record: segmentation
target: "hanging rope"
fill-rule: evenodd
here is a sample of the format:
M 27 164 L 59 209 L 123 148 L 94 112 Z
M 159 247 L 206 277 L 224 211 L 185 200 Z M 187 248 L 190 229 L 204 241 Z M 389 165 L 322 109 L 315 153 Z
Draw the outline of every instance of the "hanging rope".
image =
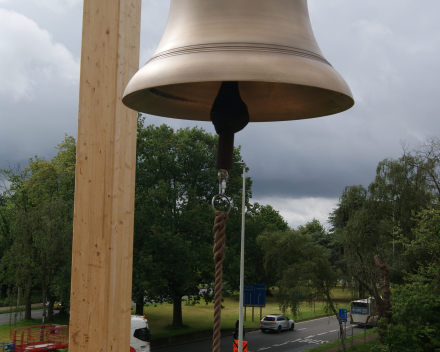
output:
M 221 322 L 222 279 L 222 268 L 225 255 L 225 249 L 226 235 L 225 233 L 228 216 L 227 212 L 217 211 L 213 229 L 214 237 L 214 246 L 213 250 L 215 267 L 214 309 L 214 317 L 213 340 L 213 352 L 220 352 Z

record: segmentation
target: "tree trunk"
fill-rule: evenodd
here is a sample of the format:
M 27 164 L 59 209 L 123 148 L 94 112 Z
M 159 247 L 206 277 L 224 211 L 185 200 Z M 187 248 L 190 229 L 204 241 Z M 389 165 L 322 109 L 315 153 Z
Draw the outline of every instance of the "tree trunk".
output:
M 340 317 L 339 316 L 339 312 L 337 311 L 331 298 L 330 291 L 326 292 L 324 292 L 326 296 L 328 302 L 331 309 L 335 315 L 338 321 L 341 339 L 342 348 L 344 352 L 346 351 L 345 339 L 345 335 L 342 322 Z
M 178 296 L 174 296 L 173 299 L 173 321 L 172 325 L 178 327 L 183 325 L 182 314 L 182 306 L 181 297 L 180 295 Z
M 143 310 L 144 306 L 143 298 L 143 294 L 139 294 L 141 295 L 137 295 L 136 300 L 136 315 L 144 316 Z
M 55 301 L 55 297 L 53 296 L 51 296 L 47 310 L 47 321 L 49 322 L 53 321 L 53 309 Z
M 46 324 L 47 309 L 46 304 L 47 301 L 46 290 L 43 289 L 43 296 L 42 294 L 43 300 L 43 308 L 42 323 L 43 325 Z
M 388 278 L 388 272 L 387 265 L 382 263 L 380 259 L 379 255 L 375 255 L 374 258 L 375 263 L 379 270 L 381 279 L 380 284 L 382 291 L 382 298 L 376 302 L 378 303 L 379 318 L 385 318 L 388 324 L 391 319 L 391 315 L 390 308 L 391 310 L 390 295 L 390 286 Z M 380 340 L 383 342 L 385 331 L 385 327 L 380 327 L 379 333 L 380 335 Z
M 31 289 L 25 291 L 25 314 L 24 319 L 26 320 L 30 320 L 32 319 L 31 312 Z

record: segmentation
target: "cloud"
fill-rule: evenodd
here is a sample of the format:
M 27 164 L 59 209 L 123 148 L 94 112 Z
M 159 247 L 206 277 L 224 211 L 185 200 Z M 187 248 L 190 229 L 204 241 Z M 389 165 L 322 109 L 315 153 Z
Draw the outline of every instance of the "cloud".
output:
M 0 9 L 0 52 L 0 90 L 0 94 L 15 101 L 23 99 L 30 101 L 34 98 L 34 92 L 39 83 L 48 84 L 56 77 L 74 83 L 78 83 L 79 73 L 79 61 L 74 59 L 73 55 L 66 48 L 63 44 L 54 42 L 49 32 L 39 27 L 37 23 L 23 15 L 13 11 Z
M 280 213 L 288 223 L 290 227 L 295 228 L 313 220 L 313 219 L 317 219 L 324 227 L 329 228 L 328 217 L 331 212 L 336 208 L 339 198 L 334 198 L 330 199 L 317 197 L 309 197 L 293 199 L 286 199 L 275 197 L 266 197 L 264 198 L 252 198 L 251 201 L 256 202 L 262 205 L 270 205 L 281 212 Z
M 83 2 L 80 0 L 39 0 L 39 3 L 52 11 L 57 12 L 64 12 L 81 3 Z

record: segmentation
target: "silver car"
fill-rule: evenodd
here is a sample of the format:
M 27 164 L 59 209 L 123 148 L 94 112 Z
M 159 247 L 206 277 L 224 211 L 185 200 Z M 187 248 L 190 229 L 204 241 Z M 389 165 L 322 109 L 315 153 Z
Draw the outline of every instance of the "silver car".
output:
M 275 331 L 279 333 L 283 330 L 288 330 L 292 331 L 294 328 L 294 321 L 283 315 L 273 314 L 269 315 L 267 315 L 261 320 L 260 325 L 260 330 L 264 333 L 269 330 Z

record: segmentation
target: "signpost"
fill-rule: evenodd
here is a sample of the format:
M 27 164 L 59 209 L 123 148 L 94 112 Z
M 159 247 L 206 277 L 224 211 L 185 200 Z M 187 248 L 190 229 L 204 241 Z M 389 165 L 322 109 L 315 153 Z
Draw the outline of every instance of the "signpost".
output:
M 254 307 L 260 307 L 260 321 L 262 317 L 262 307 L 266 307 L 266 286 L 259 284 L 254 284 L 252 285 L 244 285 L 244 301 L 243 305 L 245 308 L 245 313 L 246 311 L 246 307 L 252 307 L 252 322 L 254 319 Z M 246 312 L 244 317 L 246 318 Z
M 317 295 L 315 294 L 313 294 L 314 308 L 314 314 L 315 312 L 315 302 L 317 298 Z
M 347 321 L 347 309 L 339 309 L 339 316 L 341 320 L 341 321 L 346 323 Z
M 341 320 L 341 322 L 344 322 L 345 324 L 344 333 L 344 337 L 341 336 L 341 340 L 344 339 L 345 339 L 346 330 L 347 314 L 347 309 L 339 309 L 339 316 Z

